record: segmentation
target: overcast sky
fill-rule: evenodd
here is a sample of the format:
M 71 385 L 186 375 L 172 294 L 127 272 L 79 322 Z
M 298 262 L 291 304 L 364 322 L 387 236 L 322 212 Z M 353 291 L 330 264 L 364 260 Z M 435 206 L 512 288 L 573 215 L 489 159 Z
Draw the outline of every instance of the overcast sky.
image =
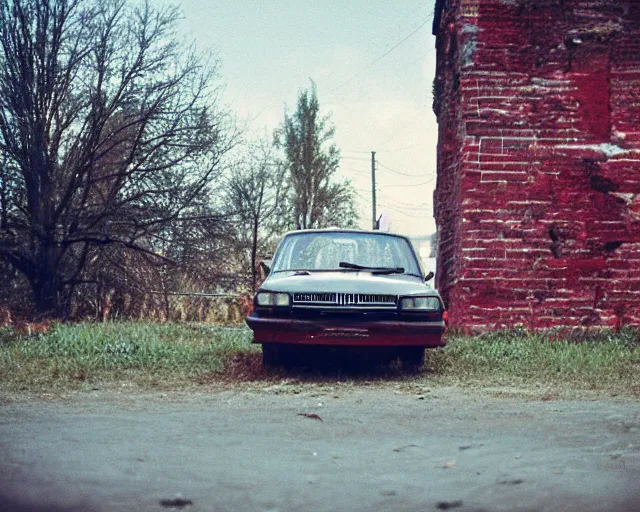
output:
M 428 234 L 435 230 L 432 203 L 436 166 L 437 125 L 432 110 L 432 84 L 435 65 L 434 39 L 431 34 L 434 0 L 320 0 L 179 0 L 183 10 L 185 28 L 201 49 L 216 49 L 222 62 L 222 78 L 226 85 L 225 100 L 238 115 L 251 120 L 251 130 L 258 134 L 269 134 L 282 122 L 285 105 L 294 109 L 299 90 L 309 87 L 310 78 L 316 82 L 321 111 L 331 115 L 336 128 L 335 141 L 342 154 L 341 175 L 352 180 L 356 189 L 362 228 L 371 228 L 371 150 L 377 153 L 378 212 L 390 214 L 391 230 L 410 235 Z

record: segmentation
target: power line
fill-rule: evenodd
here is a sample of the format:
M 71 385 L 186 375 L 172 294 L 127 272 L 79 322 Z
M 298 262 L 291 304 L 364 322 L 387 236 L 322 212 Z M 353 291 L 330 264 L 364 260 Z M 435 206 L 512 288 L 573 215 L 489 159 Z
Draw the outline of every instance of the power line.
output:
M 369 174 L 369 171 L 355 169 L 349 168 L 339 167 L 338 169 L 341 171 L 345 171 L 352 172 L 358 174 Z
M 425 20 L 415 29 L 384 53 L 344 81 L 326 94 L 331 94 L 339 90 L 376 64 L 391 53 L 414 35 L 430 21 L 432 20 L 432 15 Z
M 432 214 L 430 213 L 430 209 L 432 205 L 428 205 L 423 208 L 417 208 L 414 210 L 403 210 L 402 207 L 398 207 L 395 205 L 389 205 L 385 202 L 386 203 L 378 203 L 378 206 L 384 210 L 385 209 L 393 211 L 399 213 L 408 217 L 417 218 L 432 217 Z M 371 205 L 372 203 L 371 199 L 367 198 L 360 194 L 361 193 L 356 192 L 356 195 L 367 205 Z M 425 215 L 417 215 L 415 214 L 420 211 L 425 211 Z M 358 189 L 364 192 L 368 192 L 361 189 Z
M 386 188 L 405 187 L 417 187 L 425 185 L 433 182 L 435 178 L 432 178 L 424 182 L 416 184 L 398 185 L 387 185 L 383 187 L 380 188 L 382 189 Z
M 435 50 L 428 49 L 424 54 L 417 58 L 400 65 L 387 66 L 384 72 L 375 76 L 380 77 L 392 73 L 396 74 L 408 67 L 415 65 L 415 63 L 425 60 L 430 54 L 434 53 Z M 376 92 L 376 90 L 368 90 L 362 93 L 358 96 L 350 100 L 350 103 L 356 103 Z M 392 94 L 404 89 L 406 87 L 402 85 L 389 91 L 388 94 Z M 433 99 L 432 95 L 428 94 L 426 99 Z
M 404 206 L 397 204 L 393 203 L 389 203 L 389 200 L 384 200 L 381 204 L 392 207 L 407 213 L 413 213 L 423 211 L 432 207 L 432 204 L 426 203 L 421 206 Z
M 412 204 L 399 202 L 387 197 L 387 198 L 383 199 L 383 202 L 397 208 L 405 210 L 405 211 L 418 210 L 420 211 L 426 208 L 429 208 L 433 206 L 431 202 L 426 202 L 419 204 Z M 391 201 L 391 203 L 388 202 Z
M 386 205 L 388 204 L 379 203 L 379 206 L 384 209 L 390 210 L 403 215 L 407 217 L 414 218 L 423 218 L 432 217 L 432 213 L 427 213 L 426 211 L 424 215 L 417 215 L 413 212 L 404 211 L 399 208 L 392 206 Z M 372 204 L 371 203 L 371 199 L 365 197 L 356 191 L 356 195 L 368 205 Z M 360 190 L 364 192 L 368 192 L 361 189 L 355 189 Z
M 399 207 L 410 209 L 419 209 L 432 206 L 432 202 L 425 202 L 417 204 L 398 201 L 390 197 L 386 197 L 385 202 L 391 201 L 395 205 Z M 387 196 L 384 193 L 383 195 Z
M 341 159 L 354 160 L 362 160 L 367 161 L 371 160 L 369 158 L 361 157 L 346 157 L 342 156 Z
M 376 163 L 382 167 L 396 174 L 404 176 L 413 177 L 424 177 L 424 174 L 410 174 L 401 172 L 387 166 L 379 161 Z
M 397 20 L 397 33 L 399 34 L 410 28 L 410 26 L 414 26 L 413 20 L 422 18 L 417 14 L 421 7 L 427 7 L 427 15 L 430 20 L 433 20 L 434 10 L 433 8 L 428 7 L 424 0 L 419 0 L 417 4 L 407 13 Z M 331 71 L 325 79 L 326 81 L 332 79 L 336 73 L 336 71 Z M 388 22 L 386 23 L 389 27 L 392 24 Z M 405 23 L 406 19 L 410 21 L 409 23 Z M 395 36 L 395 34 L 388 34 L 391 36 Z
M 409 215 L 419 215 L 427 211 L 431 213 L 432 209 L 431 205 L 421 208 L 411 209 L 407 209 L 403 207 L 400 207 L 396 205 L 387 203 L 381 203 L 380 206 L 390 208 L 402 213 Z
M 422 218 L 433 217 L 432 213 L 427 213 L 426 211 L 424 215 L 416 215 L 413 213 L 408 213 L 405 211 L 400 210 L 390 206 L 382 204 L 379 205 L 384 208 L 401 214 L 407 217 L 416 218 Z

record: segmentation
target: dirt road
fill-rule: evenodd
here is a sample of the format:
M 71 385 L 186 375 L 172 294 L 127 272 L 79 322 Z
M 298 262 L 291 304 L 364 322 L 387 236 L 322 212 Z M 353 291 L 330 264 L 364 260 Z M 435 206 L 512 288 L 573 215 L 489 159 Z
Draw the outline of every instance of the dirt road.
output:
M 33 511 L 159 511 L 183 505 L 186 511 L 419 511 L 442 510 L 477 511 L 640 511 L 640 403 L 629 399 L 547 401 L 497 397 L 453 389 L 401 391 L 390 386 L 302 387 L 292 392 L 282 385 L 255 391 L 135 395 L 96 392 L 68 402 L 17 404 L 0 406 L 0 510 Z

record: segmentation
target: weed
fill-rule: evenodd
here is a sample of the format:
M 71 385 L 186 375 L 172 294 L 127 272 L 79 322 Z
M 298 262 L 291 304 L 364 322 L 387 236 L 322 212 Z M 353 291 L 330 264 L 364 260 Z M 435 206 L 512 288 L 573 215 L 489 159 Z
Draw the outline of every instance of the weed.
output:
M 259 347 L 251 344 L 251 332 L 247 329 L 229 329 L 199 324 L 168 324 L 121 322 L 105 323 L 53 324 L 45 331 L 22 332 L 13 328 L 0 327 L 0 389 L 36 391 L 42 390 L 76 388 L 101 382 L 133 382 L 144 388 L 173 388 L 214 383 L 267 382 L 286 374 L 263 371 Z M 427 385 L 450 384 L 481 387 L 511 385 L 560 389 L 609 390 L 618 393 L 640 395 L 640 332 L 631 330 L 593 334 L 529 333 L 520 329 L 472 336 L 455 333 L 449 335 L 447 347 L 429 351 L 424 371 L 417 376 L 387 368 L 381 373 L 365 373 L 362 378 L 386 381 L 408 381 Z M 333 373 L 294 374 L 290 372 L 285 376 L 320 382 L 336 380 Z M 353 380 L 353 372 L 340 370 L 336 375 Z
M 430 369 L 437 375 L 484 381 L 513 381 L 554 385 L 565 384 L 587 389 L 604 389 L 617 388 L 629 390 L 640 383 L 640 353 L 639 332 L 631 330 L 625 330 L 620 333 L 605 332 L 587 335 L 562 337 L 553 332 L 539 333 L 529 333 L 522 331 L 503 331 L 472 337 L 458 335 L 452 339 L 444 349 L 435 351 L 429 361 Z
M 115 322 L 111 323 L 90 323 L 55 325 L 47 332 L 29 336 L 15 330 L 1 329 L 0 334 L 0 374 L 8 387 L 21 387 L 40 388 L 55 384 L 117 379 L 127 372 L 144 373 L 149 381 L 153 375 L 160 380 L 181 381 L 208 372 L 220 373 L 224 370 L 225 362 L 233 355 L 257 350 L 250 344 L 251 336 L 248 330 L 232 330 L 194 325 Z

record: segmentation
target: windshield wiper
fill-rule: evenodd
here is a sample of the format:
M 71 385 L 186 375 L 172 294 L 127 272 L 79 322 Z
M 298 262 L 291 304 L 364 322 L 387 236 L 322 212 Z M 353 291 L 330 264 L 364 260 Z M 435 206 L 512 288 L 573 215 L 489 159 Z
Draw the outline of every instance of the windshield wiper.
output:
M 404 273 L 404 267 L 376 267 L 364 266 L 353 263 L 347 262 L 339 262 L 339 267 L 342 268 L 371 271 L 372 274 L 383 274 Z

